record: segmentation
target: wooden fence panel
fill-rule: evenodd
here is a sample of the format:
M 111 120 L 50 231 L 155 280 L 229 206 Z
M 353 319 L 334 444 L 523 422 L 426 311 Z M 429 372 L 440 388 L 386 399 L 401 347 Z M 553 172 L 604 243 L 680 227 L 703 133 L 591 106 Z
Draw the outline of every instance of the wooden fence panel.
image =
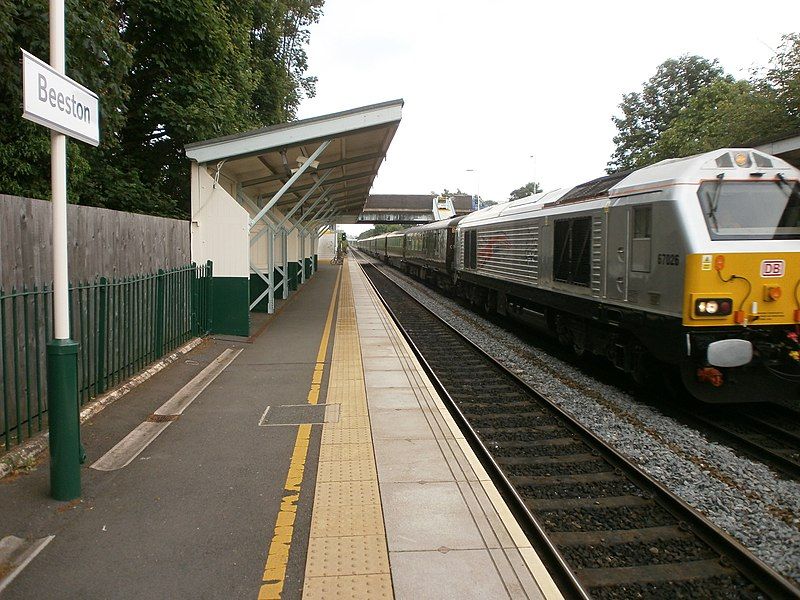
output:
M 188 221 L 142 215 L 86 206 L 68 205 L 69 281 L 74 282 L 92 281 L 99 276 L 115 278 L 179 267 L 191 261 Z M 0 194 L 0 288 L 8 292 L 15 287 L 49 284 L 52 278 L 51 224 L 51 203 L 44 201 Z

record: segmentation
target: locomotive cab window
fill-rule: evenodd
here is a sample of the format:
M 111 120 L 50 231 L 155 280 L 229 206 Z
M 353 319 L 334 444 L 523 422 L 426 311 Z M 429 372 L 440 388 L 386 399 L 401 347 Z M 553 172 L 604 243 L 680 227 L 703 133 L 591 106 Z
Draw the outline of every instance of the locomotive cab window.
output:
M 592 216 L 568 219 L 556 220 L 554 226 L 553 279 L 559 282 L 588 287 L 590 283 L 591 273 L 591 244 Z
M 780 178 L 773 181 L 726 181 L 718 179 L 701 183 L 697 193 L 710 236 L 714 240 L 737 239 L 800 239 L 800 184 Z
M 640 206 L 632 209 L 631 267 L 631 271 L 636 272 L 650 272 L 651 268 L 651 249 L 652 227 L 652 206 Z

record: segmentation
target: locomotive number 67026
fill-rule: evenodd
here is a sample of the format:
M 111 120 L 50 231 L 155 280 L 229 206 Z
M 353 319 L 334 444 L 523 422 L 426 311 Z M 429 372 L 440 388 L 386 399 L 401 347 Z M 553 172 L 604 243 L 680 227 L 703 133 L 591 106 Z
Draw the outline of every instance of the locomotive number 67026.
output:
M 676 266 L 680 266 L 680 258 L 678 254 L 671 254 L 659 253 L 657 259 L 658 265 Z

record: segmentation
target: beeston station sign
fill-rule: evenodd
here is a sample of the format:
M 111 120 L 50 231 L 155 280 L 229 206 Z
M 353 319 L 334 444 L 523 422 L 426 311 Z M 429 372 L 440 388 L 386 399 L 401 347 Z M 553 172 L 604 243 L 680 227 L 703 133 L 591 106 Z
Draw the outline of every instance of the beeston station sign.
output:
M 23 117 L 34 122 L 95 146 L 99 145 L 99 109 L 98 96 L 86 88 L 67 77 L 58 73 L 50 66 L 22 49 L 23 75 Z

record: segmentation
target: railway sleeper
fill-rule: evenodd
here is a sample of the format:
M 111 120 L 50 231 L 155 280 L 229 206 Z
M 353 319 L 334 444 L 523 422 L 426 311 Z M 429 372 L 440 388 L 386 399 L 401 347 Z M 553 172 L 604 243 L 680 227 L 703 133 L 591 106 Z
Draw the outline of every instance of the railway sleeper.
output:
M 735 578 L 741 577 L 734 570 L 721 564 L 717 558 L 704 560 L 671 564 L 633 566 L 629 567 L 576 569 L 576 575 L 584 586 L 590 589 L 599 587 L 630 585 L 655 584 L 659 583 L 696 581 L 701 582 L 714 577 Z M 717 597 L 725 597 L 724 593 Z
M 623 495 L 621 496 L 595 497 L 529 499 L 525 501 L 531 510 L 538 512 L 561 510 L 580 509 L 604 509 L 637 506 L 645 506 L 653 501 L 639 495 Z
M 584 454 L 534 457 L 508 457 L 497 460 L 498 464 L 505 466 L 518 465 L 527 465 L 570 464 L 581 462 L 585 462 L 601 460 L 597 455 L 589 453 Z
M 605 531 L 555 532 L 548 535 L 549 539 L 558 547 L 589 545 L 595 546 L 602 545 L 613 545 L 640 542 L 655 543 L 666 540 L 681 539 L 686 540 L 697 539 L 693 533 L 677 526 L 667 525 L 641 529 Z

